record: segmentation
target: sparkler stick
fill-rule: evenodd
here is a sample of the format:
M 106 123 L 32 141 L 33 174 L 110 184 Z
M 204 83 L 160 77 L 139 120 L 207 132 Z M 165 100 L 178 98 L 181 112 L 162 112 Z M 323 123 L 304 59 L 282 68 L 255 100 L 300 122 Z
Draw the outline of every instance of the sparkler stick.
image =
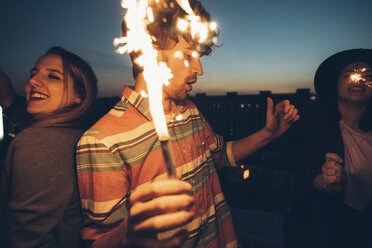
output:
M 154 3 L 158 4 L 160 0 L 122 0 L 122 5 L 127 11 L 124 17 L 127 28 L 127 36 L 115 39 L 114 42 L 115 47 L 122 43 L 124 45 L 116 49 L 118 53 L 122 54 L 126 52 L 129 54 L 132 52 L 142 52 L 133 62 L 143 67 L 143 75 L 147 86 L 150 109 L 156 131 L 158 135 L 166 166 L 169 177 L 176 177 L 176 172 L 173 154 L 162 102 L 162 87 L 169 84 L 169 80 L 173 77 L 172 73 L 165 63 L 157 62 L 157 50 L 153 47 L 152 42 L 157 39 L 148 33 L 147 26 L 154 22 L 154 18 L 153 9 L 149 7 L 149 3 Z M 181 32 L 190 32 L 193 38 L 198 37 L 198 43 L 208 42 L 208 32 L 217 30 L 217 25 L 213 22 L 202 23 L 199 16 L 194 14 L 188 0 L 176 0 L 177 3 L 187 14 L 185 19 L 180 18 L 177 26 Z M 169 1 L 171 6 L 175 6 L 173 1 Z M 164 0 L 164 6 L 168 6 Z M 216 44 L 216 39 L 212 41 Z
M 168 175 L 171 178 L 176 178 L 176 172 L 174 158 L 172 150 L 171 143 L 169 139 L 165 140 L 160 140 L 161 147 L 165 162 Z

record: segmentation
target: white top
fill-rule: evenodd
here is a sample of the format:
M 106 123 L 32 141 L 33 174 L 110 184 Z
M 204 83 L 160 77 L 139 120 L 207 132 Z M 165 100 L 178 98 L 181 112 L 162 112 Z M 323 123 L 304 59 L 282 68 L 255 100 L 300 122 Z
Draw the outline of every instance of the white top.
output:
M 372 204 L 372 131 L 366 132 L 358 132 L 349 127 L 346 123 L 341 120 L 339 123 L 344 144 L 344 153 L 345 169 L 347 176 L 347 183 L 344 189 L 344 203 L 350 207 L 357 210 L 362 211 Z

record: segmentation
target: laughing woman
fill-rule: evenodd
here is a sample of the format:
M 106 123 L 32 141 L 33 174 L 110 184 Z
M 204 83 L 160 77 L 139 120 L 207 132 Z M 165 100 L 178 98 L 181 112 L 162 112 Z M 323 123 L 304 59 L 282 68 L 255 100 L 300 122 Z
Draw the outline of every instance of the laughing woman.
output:
M 81 225 L 81 220 L 75 170 L 75 147 L 86 126 L 89 117 L 97 94 L 97 79 L 89 64 L 76 55 L 69 52 L 59 47 L 53 47 L 37 61 L 24 88 L 26 98 L 27 112 L 33 116 L 27 127 L 15 137 L 8 150 L 3 176 L 2 188 L 5 200 L 5 233 L 7 247 L 79 247 L 80 243 L 79 233 Z

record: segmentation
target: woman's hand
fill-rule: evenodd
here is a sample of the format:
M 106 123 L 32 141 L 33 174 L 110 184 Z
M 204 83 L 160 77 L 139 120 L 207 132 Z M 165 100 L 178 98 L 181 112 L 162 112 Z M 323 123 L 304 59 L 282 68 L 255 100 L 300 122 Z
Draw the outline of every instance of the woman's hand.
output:
M 324 185 L 324 191 L 331 191 L 338 192 L 342 190 L 346 182 L 346 174 L 344 168 L 340 165 L 343 163 L 343 159 L 336 154 L 334 153 L 326 153 L 326 160 L 324 164 L 323 164 L 321 168 L 322 172 L 322 178 Z

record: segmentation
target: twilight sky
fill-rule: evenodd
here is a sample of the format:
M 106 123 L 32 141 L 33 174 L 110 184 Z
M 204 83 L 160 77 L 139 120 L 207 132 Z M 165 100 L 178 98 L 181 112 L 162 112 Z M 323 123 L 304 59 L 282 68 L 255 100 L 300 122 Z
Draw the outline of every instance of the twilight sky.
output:
M 372 0 L 315 0 L 311 1 L 297 0 L 201 0 L 206 9 L 210 12 L 212 17 L 219 25 L 221 33 L 219 43 L 223 45 L 215 50 L 211 55 L 202 59 L 205 74 L 200 77 L 191 94 L 205 92 L 210 95 L 223 94 L 227 91 L 236 91 L 240 94 L 256 93 L 260 90 L 270 90 L 274 93 L 293 92 L 298 88 L 313 88 L 313 76 L 318 65 L 327 57 L 339 51 L 354 48 L 372 48 Z M 99 78 L 99 96 L 113 96 L 120 95 L 123 84 L 133 84 L 129 55 L 116 55 L 112 40 L 120 35 L 120 27 L 123 11 L 118 0 L 4 0 L 0 5 L 0 67 L 9 75 L 19 95 L 23 93 L 23 87 L 36 60 L 51 46 L 59 45 L 81 56 L 91 64 Z

